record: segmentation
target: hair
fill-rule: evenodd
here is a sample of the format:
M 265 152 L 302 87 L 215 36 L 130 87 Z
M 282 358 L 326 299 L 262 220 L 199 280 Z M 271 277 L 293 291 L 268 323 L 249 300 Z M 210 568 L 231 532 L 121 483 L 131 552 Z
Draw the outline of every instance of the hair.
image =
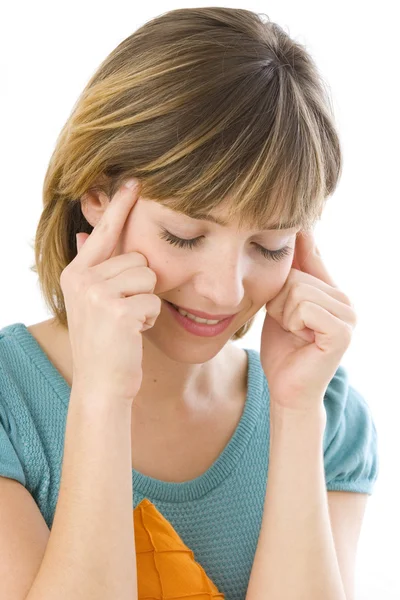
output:
M 76 233 L 94 230 L 81 211 L 81 198 L 89 191 L 101 191 L 111 198 L 123 183 L 132 177 L 139 179 L 143 196 L 190 216 L 211 211 L 229 197 L 228 217 L 239 220 L 239 225 L 254 228 L 279 224 L 282 228 L 297 227 L 307 231 L 320 219 L 327 197 L 335 191 L 341 172 L 342 155 L 328 92 L 315 64 L 305 48 L 265 15 L 246 10 L 218 7 L 174 9 L 147 22 L 119 44 L 101 64 L 84 89 L 59 135 L 44 179 L 43 206 L 34 241 L 35 263 L 30 269 L 38 274 L 40 287 L 46 303 L 58 323 L 67 326 L 67 316 L 60 281 L 61 272 L 77 256 Z M 243 338 L 254 322 L 255 315 L 233 335 L 232 340 Z

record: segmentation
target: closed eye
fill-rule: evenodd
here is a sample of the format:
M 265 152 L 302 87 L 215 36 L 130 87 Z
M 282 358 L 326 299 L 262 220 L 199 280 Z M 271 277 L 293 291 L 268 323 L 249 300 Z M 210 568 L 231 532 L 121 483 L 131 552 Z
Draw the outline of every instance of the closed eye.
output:
M 160 235 L 161 239 L 165 240 L 171 244 L 178 247 L 192 249 L 198 246 L 204 236 L 201 236 L 197 238 L 189 239 L 183 239 L 175 236 L 163 228 Z M 258 244 L 255 244 L 258 250 L 264 257 L 274 261 L 278 261 L 289 255 L 291 253 L 292 247 L 286 246 L 278 250 L 272 251 L 267 249 L 263 247 Z

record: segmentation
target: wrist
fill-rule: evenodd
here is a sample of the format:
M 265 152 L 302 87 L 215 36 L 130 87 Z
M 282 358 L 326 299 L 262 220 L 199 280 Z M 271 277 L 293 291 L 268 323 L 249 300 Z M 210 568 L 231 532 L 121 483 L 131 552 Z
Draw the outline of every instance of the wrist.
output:
M 311 410 L 310 409 L 296 410 L 275 405 L 271 402 L 270 413 L 270 458 L 275 455 L 281 456 L 279 460 L 284 460 L 282 453 L 283 451 L 287 459 L 297 461 L 303 459 L 307 456 L 318 456 L 321 461 L 325 428 L 326 426 L 326 412 L 324 407 Z
M 70 397 L 70 405 L 78 405 L 82 410 L 86 410 L 90 412 L 103 413 L 108 414 L 112 412 L 130 413 L 132 408 L 132 401 L 119 396 L 115 393 L 107 391 L 103 389 L 101 391 L 93 387 L 88 390 L 88 389 L 76 383 L 72 385 Z
M 309 407 L 305 408 L 294 408 L 287 406 L 275 401 L 271 398 L 270 401 L 270 421 L 277 426 L 294 424 L 293 425 L 297 428 L 302 425 L 315 427 L 325 429 L 327 415 L 323 400 L 320 399 L 316 400 L 312 408 Z

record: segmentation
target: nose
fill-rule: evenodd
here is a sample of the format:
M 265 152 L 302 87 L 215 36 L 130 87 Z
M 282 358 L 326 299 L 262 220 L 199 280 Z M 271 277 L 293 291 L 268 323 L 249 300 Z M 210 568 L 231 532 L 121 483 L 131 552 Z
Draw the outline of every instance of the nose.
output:
M 243 301 L 244 293 L 245 267 L 244 263 L 236 253 L 232 253 L 230 257 L 223 256 L 202 262 L 202 266 L 194 279 L 194 284 L 196 296 L 204 298 L 204 306 L 215 311 L 219 313 L 226 313 L 237 312 Z M 207 308 L 203 309 L 207 312 Z

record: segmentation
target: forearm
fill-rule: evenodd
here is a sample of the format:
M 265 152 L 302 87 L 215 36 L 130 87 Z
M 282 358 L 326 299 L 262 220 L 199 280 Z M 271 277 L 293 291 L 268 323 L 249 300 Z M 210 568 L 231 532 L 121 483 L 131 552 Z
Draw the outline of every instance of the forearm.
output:
M 319 412 L 302 416 L 271 409 L 271 432 L 268 477 L 262 525 L 249 583 L 246 600 L 346 600 L 335 549 L 330 522 L 323 459 L 323 438 L 326 420 L 325 410 L 323 406 Z
M 53 600 L 58 597 L 67 600 L 132 600 L 137 599 L 136 557 L 133 521 L 131 443 L 131 411 L 109 399 L 81 397 L 79 392 L 72 390 L 67 418 L 60 490 L 53 523 L 49 539 L 41 566 L 26 600 Z

